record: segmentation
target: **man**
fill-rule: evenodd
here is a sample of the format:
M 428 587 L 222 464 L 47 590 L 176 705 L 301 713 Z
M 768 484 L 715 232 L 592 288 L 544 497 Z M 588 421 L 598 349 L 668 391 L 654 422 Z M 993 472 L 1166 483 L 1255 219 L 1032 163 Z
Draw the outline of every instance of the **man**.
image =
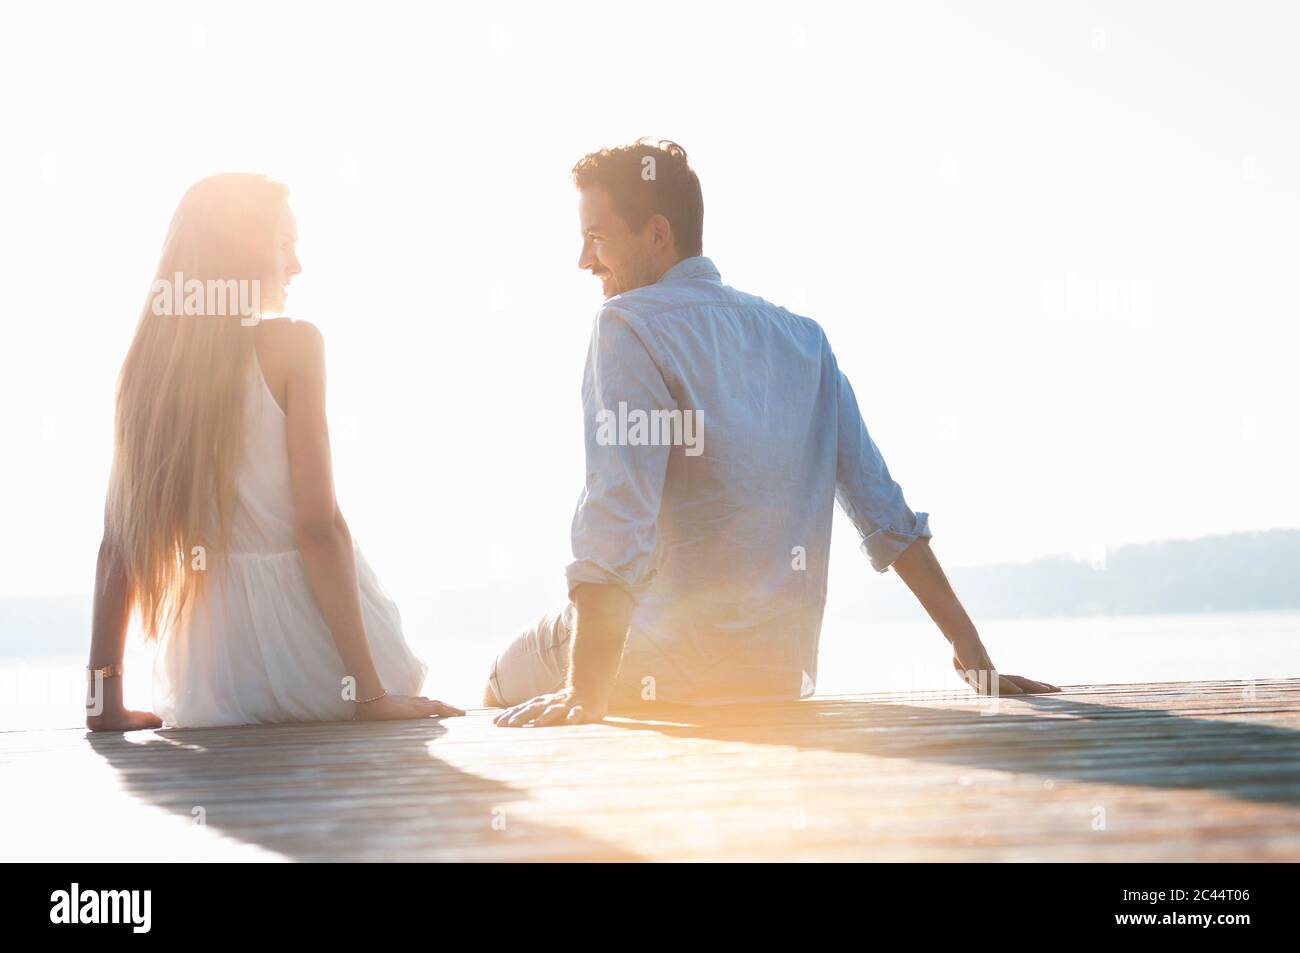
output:
M 568 606 L 520 635 L 495 661 L 485 694 L 487 705 L 506 708 L 494 721 L 510 728 L 600 721 L 612 704 L 659 701 L 697 704 L 796 699 L 814 692 L 834 503 L 837 498 L 863 538 L 862 548 L 877 572 L 894 567 L 953 646 L 955 669 L 979 692 L 1004 695 L 1060 691 L 1053 685 L 998 673 L 930 548 L 927 513 L 912 513 L 863 424 L 854 394 L 818 324 L 723 284 L 713 263 L 702 255 L 703 202 L 698 179 L 676 143 L 643 141 L 586 155 L 573 169 L 583 243 L 579 266 L 599 278 L 606 301 L 595 321 L 584 378 L 587 479 L 573 522 Z

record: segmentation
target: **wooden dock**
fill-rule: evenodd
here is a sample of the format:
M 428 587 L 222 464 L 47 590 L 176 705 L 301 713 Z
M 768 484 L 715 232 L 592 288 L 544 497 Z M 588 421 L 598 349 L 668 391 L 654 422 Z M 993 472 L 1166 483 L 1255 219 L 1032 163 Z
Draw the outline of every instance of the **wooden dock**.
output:
M 499 730 L 484 710 L 444 722 L 312 724 L 94 735 L 78 730 L 0 732 L 0 776 L 9 809 L 0 825 L 0 858 L 7 860 L 302 860 L 505 861 L 521 860 L 1300 861 L 1300 679 L 1073 687 L 1058 695 L 986 700 L 967 692 L 839 696 L 783 705 L 704 710 L 660 708 L 579 728 Z

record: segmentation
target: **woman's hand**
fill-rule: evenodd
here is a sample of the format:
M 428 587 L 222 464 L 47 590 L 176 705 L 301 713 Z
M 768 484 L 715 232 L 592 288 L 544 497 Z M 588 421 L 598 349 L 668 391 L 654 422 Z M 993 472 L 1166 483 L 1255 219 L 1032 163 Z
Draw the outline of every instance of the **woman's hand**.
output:
M 117 732 L 161 728 L 162 722 L 153 712 L 129 710 L 123 702 L 123 676 L 112 677 L 94 676 L 94 681 L 88 687 L 86 725 L 93 732 Z M 91 710 L 97 710 L 99 714 L 93 714 Z
M 464 711 L 436 700 L 432 700 L 425 697 L 387 694 L 376 700 L 363 703 L 355 703 L 355 720 L 374 721 L 416 719 L 431 717 L 464 716 Z
M 120 732 L 136 730 L 161 728 L 162 721 L 152 712 L 131 710 L 120 707 L 107 708 L 98 715 L 86 714 L 86 725 L 89 730 L 97 732 Z

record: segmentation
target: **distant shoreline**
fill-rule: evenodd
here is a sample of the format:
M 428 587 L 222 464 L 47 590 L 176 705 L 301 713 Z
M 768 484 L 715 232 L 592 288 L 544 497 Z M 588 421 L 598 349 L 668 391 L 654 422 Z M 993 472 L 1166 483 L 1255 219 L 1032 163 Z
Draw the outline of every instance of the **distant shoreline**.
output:
M 1300 530 L 1276 529 L 1124 546 L 1106 550 L 1104 562 L 1095 563 L 1069 557 L 1049 556 L 1026 562 L 951 569 L 948 576 L 975 623 L 1035 619 L 1052 620 L 1286 612 L 1300 610 Z M 84 651 L 88 643 L 92 599 L 89 592 L 55 595 L 0 597 L 0 658 L 10 659 Z M 863 624 L 925 620 L 924 611 L 890 572 L 850 591 L 832 584 L 825 625 Z M 440 631 L 461 636 L 484 629 L 483 639 L 499 640 L 501 633 L 495 624 L 484 626 L 482 592 L 439 592 L 436 612 L 428 605 L 402 606 L 408 634 L 436 638 Z M 520 622 L 534 609 L 521 613 Z
M 1026 562 L 952 569 L 948 576 L 973 619 L 1075 618 L 1141 615 L 1191 615 L 1300 609 L 1300 530 L 1277 529 L 1130 545 L 1107 549 L 1104 560 L 1096 563 L 1070 557 L 1050 556 Z M 900 587 L 877 587 L 860 609 L 870 618 L 893 621 L 923 617 L 908 592 Z

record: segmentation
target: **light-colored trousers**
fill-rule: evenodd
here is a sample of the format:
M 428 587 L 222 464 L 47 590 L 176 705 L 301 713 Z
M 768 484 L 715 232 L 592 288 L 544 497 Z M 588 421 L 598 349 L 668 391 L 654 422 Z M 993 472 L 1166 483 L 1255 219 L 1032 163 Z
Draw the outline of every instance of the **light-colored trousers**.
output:
M 572 638 L 576 621 L 576 607 L 571 602 L 560 611 L 545 615 L 536 623 L 519 634 L 492 662 L 484 702 L 493 707 L 510 707 L 540 695 L 559 691 L 567 681 Z M 626 680 L 629 673 L 621 672 L 611 695 L 611 703 L 620 707 L 639 705 L 642 701 L 638 683 Z

